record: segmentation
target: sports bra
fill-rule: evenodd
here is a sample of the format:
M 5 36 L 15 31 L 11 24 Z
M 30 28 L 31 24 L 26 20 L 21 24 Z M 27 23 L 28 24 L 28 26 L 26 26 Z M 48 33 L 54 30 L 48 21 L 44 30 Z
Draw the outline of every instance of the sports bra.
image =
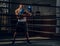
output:
M 24 13 L 24 9 L 21 9 L 19 13 L 19 16 L 23 14 Z

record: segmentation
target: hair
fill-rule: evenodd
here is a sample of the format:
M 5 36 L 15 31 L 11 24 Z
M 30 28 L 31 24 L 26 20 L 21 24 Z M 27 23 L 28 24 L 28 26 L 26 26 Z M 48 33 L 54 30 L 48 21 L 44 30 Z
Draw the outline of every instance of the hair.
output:
M 23 3 L 20 3 L 20 5 L 23 5 Z
M 24 6 L 25 5 L 21 3 L 20 2 L 19 7 L 22 5 L 23 8 Z

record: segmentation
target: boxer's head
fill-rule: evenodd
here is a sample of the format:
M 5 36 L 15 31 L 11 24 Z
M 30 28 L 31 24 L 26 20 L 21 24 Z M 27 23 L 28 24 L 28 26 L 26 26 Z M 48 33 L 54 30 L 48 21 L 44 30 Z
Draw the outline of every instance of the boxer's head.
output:
M 25 6 L 22 4 L 20 4 L 19 7 L 22 8 Z

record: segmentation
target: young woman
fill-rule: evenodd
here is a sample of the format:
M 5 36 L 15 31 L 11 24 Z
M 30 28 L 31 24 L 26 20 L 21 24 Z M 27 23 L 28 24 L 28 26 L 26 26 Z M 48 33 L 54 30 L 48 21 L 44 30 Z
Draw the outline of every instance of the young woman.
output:
M 27 29 L 26 20 L 26 16 L 31 16 L 31 13 L 29 12 L 25 9 L 24 10 L 24 6 L 25 5 L 21 4 L 19 6 L 15 11 L 16 19 L 17 17 L 18 21 L 16 25 L 16 31 L 15 31 L 13 36 L 14 40 L 13 41 L 13 45 L 15 42 L 15 38 L 17 33 L 20 32 L 26 32 L 24 33 L 26 36 L 28 44 L 29 42 L 30 44 L 29 39 L 29 35 Z

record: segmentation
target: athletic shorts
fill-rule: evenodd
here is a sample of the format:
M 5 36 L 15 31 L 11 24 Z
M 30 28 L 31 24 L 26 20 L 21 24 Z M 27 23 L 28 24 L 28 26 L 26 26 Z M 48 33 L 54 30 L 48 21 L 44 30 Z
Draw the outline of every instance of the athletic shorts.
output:
M 26 22 L 18 22 L 16 25 L 16 32 L 26 32 L 27 31 L 27 27 Z

